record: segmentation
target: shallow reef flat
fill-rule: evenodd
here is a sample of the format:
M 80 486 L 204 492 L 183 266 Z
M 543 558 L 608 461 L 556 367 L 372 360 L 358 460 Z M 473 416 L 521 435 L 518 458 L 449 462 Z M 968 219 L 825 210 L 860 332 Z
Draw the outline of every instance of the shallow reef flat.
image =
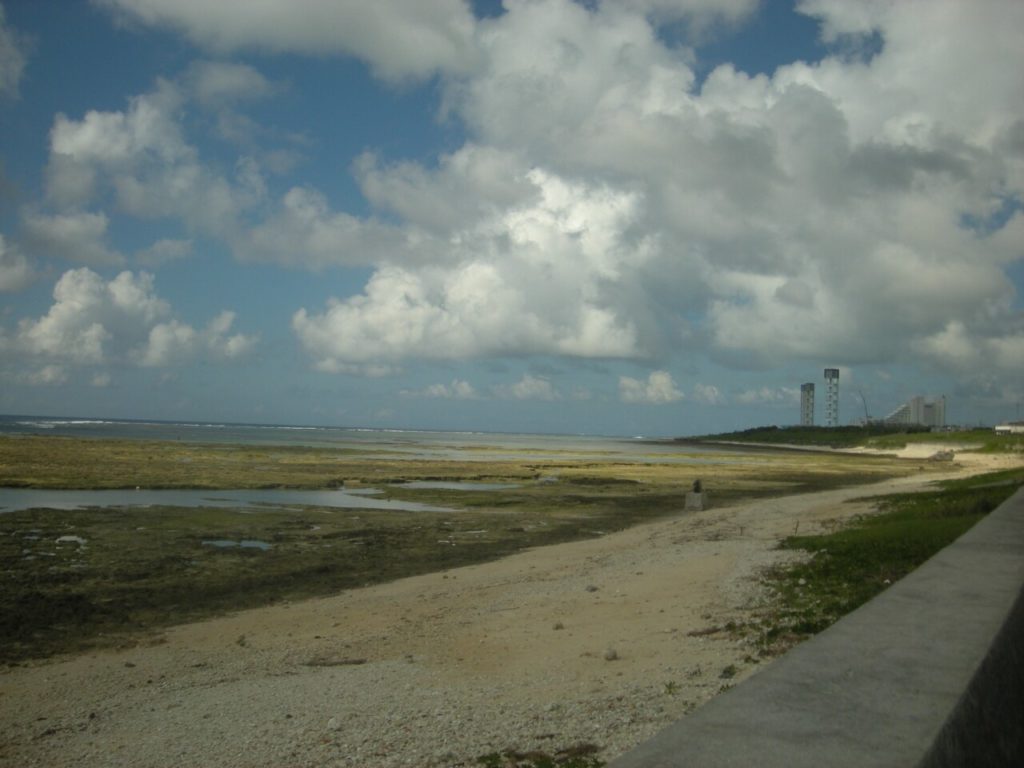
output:
M 699 475 L 714 505 L 845 486 L 930 471 L 917 463 L 870 456 L 806 455 L 731 452 L 707 454 L 680 447 L 675 457 L 637 455 L 632 458 L 565 451 L 481 459 L 479 446 L 444 459 L 389 455 L 376 446 L 353 449 L 39 437 L 0 438 L 0 486 L 22 489 L 340 489 L 433 511 L 345 508 L 316 504 L 183 506 L 172 503 L 140 506 L 126 504 L 65 510 L 42 508 L 0 513 L 0 559 L 4 563 L 0 599 L 0 659 L 10 661 L 96 647 L 126 645 L 157 636 L 167 626 L 224 612 L 310 597 L 500 558 L 524 549 L 598 536 L 682 513 L 685 495 Z

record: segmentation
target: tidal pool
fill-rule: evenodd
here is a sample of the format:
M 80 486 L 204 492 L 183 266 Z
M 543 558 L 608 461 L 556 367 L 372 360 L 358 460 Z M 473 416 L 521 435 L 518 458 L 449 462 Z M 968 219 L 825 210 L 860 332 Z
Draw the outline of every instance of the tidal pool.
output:
M 169 489 L 65 490 L 0 488 L 0 513 L 39 508 L 70 510 L 98 507 L 146 507 L 150 506 L 231 508 L 312 506 L 405 511 L 448 512 L 452 509 L 407 501 L 374 498 L 381 492 L 375 489 L 333 490 L 246 489 L 221 491 Z
M 511 489 L 521 487 L 520 483 L 495 483 L 448 481 L 412 481 L 395 485 L 396 487 L 418 489 L 430 489 L 464 491 L 494 491 Z
M 201 544 L 218 548 L 243 548 L 248 549 L 252 548 L 264 551 L 271 549 L 273 545 L 269 543 L 257 540 L 239 540 L 241 541 L 222 539 L 216 540 L 203 540 Z

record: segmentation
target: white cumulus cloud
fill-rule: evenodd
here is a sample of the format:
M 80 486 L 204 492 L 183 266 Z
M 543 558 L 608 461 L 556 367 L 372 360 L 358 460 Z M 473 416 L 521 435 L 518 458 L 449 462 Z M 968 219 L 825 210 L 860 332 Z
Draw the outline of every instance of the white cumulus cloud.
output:
M 431 385 L 420 391 L 414 392 L 405 392 L 406 395 L 411 396 L 438 399 L 445 399 L 466 400 L 477 399 L 479 395 L 473 385 L 463 379 L 454 379 L 449 383 L 439 383 Z
M 188 102 L 186 91 L 176 82 L 160 79 L 152 91 L 131 98 L 126 109 L 118 111 L 89 111 L 79 119 L 58 113 L 50 135 L 50 157 L 47 169 L 47 191 L 50 202 L 69 217 L 106 214 L 80 214 L 79 209 L 88 204 L 113 204 L 121 212 L 140 218 L 173 217 L 189 227 L 230 241 L 237 235 L 243 213 L 263 201 L 266 191 L 259 167 L 251 158 L 240 156 L 231 177 L 204 164 L 196 147 L 188 141 L 181 121 Z
M 619 379 L 619 394 L 622 401 L 628 403 L 637 403 L 653 405 L 662 405 L 676 402 L 684 398 L 684 393 L 678 389 L 672 376 L 667 371 L 653 371 L 646 380 L 640 380 L 622 375 Z
M 716 386 L 708 384 L 699 383 L 695 385 L 692 395 L 692 399 L 699 403 L 710 405 L 719 405 L 723 404 L 727 401 L 724 396 Z
M 33 386 L 59 386 L 67 383 L 69 377 L 66 369 L 60 365 L 50 364 L 42 367 L 38 369 L 27 372 L 23 378 L 24 382 Z
M 156 267 L 169 262 L 185 259 L 191 256 L 193 252 L 193 242 L 188 240 L 164 238 L 135 253 L 135 260 L 143 266 Z
M 735 402 L 745 405 L 791 405 L 799 402 L 799 390 L 791 387 L 766 387 L 745 390 L 737 394 L 734 398 Z
M 707 342 L 710 354 L 732 365 L 767 365 L 794 356 L 813 360 L 840 349 L 848 362 L 921 358 L 921 342 L 957 317 L 982 338 L 1014 323 L 1014 288 L 1005 271 L 1006 259 L 1021 259 L 1020 247 L 1006 251 L 1008 223 L 1000 224 L 992 213 L 1023 193 L 1024 153 L 1014 139 L 1024 119 L 1017 69 L 1024 64 L 1015 36 L 1024 5 L 995 1 L 976 6 L 959 3 L 804 3 L 803 9 L 822 21 L 826 40 L 873 30 L 881 36 L 882 50 L 867 63 L 838 54 L 816 63 L 796 63 L 754 78 L 727 65 L 712 71 L 699 89 L 688 59 L 665 48 L 649 26 L 609 4 L 595 11 L 562 2 L 518 4 L 481 32 L 486 62 L 476 76 L 451 85 L 448 104 L 472 126 L 475 143 L 544 163 L 549 174 L 605 180 L 611 190 L 627 190 L 639 200 L 631 230 L 645 232 L 656 246 L 643 270 L 621 270 L 620 291 L 636 296 L 631 318 L 656 309 L 657 325 L 639 324 L 641 331 L 679 326 L 683 338 Z M 1019 66 L 1006 67 L 980 51 L 990 45 Z M 686 318 L 705 316 L 701 334 L 685 331 Z M 979 217 L 987 227 L 965 227 L 964 215 Z M 636 4 L 646 14 L 655 4 Z
M 519 381 L 505 385 L 497 385 L 492 389 L 495 396 L 503 399 L 553 401 L 561 399 L 561 395 L 552 383 L 546 378 L 526 373 Z
M 238 249 L 242 258 L 305 266 L 313 269 L 330 266 L 353 266 L 377 263 L 382 254 L 401 252 L 406 249 L 406 239 L 402 232 L 376 222 L 363 220 L 344 212 L 332 211 L 325 196 L 313 188 L 295 187 L 286 192 L 272 213 L 262 222 L 245 233 Z
M 12 293 L 20 291 L 33 282 L 36 277 L 35 271 L 28 259 L 17 247 L 7 241 L 4 236 L 0 233 L 0 292 Z
M 22 217 L 26 238 L 33 251 L 49 256 L 98 266 L 123 264 L 124 256 L 113 249 L 107 243 L 108 218 L 105 213 L 80 212 L 63 214 L 48 214 L 29 212 Z
M 994 329 L 983 335 L 973 332 L 963 321 L 949 321 L 946 327 L 922 339 L 921 345 L 924 355 L 940 368 L 964 374 L 971 374 L 982 369 L 1002 372 L 1013 377 L 1024 368 L 1024 321 L 1015 328 Z
M 26 66 L 28 45 L 25 38 L 7 24 L 4 8 L 0 4 L 0 96 L 17 96 L 19 89 L 19 84 Z
M 216 51 L 251 49 L 316 55 L 337 54 L 353 55 L 367 62 L 380 77 L 393 80 L 427 77 L 437 72 L 465 71 L 473 62 L 473 16 L 464 0 L 418 0 L 414 4 L 401 0 L 332 0 L 262 0 L 257 4 L 230 2 L 201 3 L 176 0 L 96 0 L 100 4 L 136 22 L 179 29 L 196 42 Z
M 224 310 L 208 323 L 201 334 L 202 342 L 213 359 L 232 360 L 243 358 L 247 356 L 255 349 L 259 342 L 259 336 L 239 333 L 231 333 L 236 317 L 236 312 Z
M 638 204 L 634 196 L 599 187 L 571 184 L 536 169 L 523 175 L 533 188 L 521 206 L 488 213 L 470 229 L 449 234 L 448 252 L 440 265 L 382 266 L 375 272 L 361 295 L 332 302 L 323 313 L 313 314 L 303 308 L 293 317 L 293 329 L 319 366 L 327 368 L 380 361 L 396 363 L 406 358 L 451 359 L 533 353 L 584 357 L 639 357 L 651 352 L 638 336 L 637 322 L 651 323 L 632 290 L 622 290 L 621 279 L 648 261 L 652 245 L 645 239 L 634 240 L 626 234 Z
M 206 328 L 198 330 L 174 317 L 170 305 L 156 294 L 154 277 L 150 273 L 123 271 L 108 282 L 87 267 L 65 272 L 56 284 L 53 293 L 54 303 L 45 315 L 37 319 L 26 318 L 19 322 L 16 333 L 7 341 L 7 347 L 31 359 L 40 358 L 54 360 L 53 365 L 98 365 L 112 362 L 135 363 L 144 366 L 163 366 L 187 362 L 200 357 L 213 360 L 238 358 L 250 353 L 257 343 L 257 337 L 230 333 L 235 316 L 227 310 L 213 319 Z
M 239 258 L 321 269 L 357 267 L 370 271 L 361 289 L 293 312 L 292 329 L 316 369 L 378 375 L 399 370 L 406 360 L 545 356 L 651 361 L 704 354 L 729 367 L 769 367 L 786 360 L 923 364 L 962 374 L 980 361 L 1008 372 L 1019 360 L 1023 318 L 1012 272 L 1024 256 L 1024 94 L 1022 90 L 1024 3 L 1008 0 L 897 2 L 807 0 L 796 7 L 818 25 L 829 54 L 819 61 L 788 63 L 767 74 L 746 73 L 727 63 L 708 72 L 701 61 L 700 32 L 743 23 L 758 11 L 753 0 L 515 1 L 495 18 L 474 19 L 468 4 L 454 0 L 367 3 L 265 2 L 244 15 L 229 3 L 183 3 L 170 0 L 102 0 L 102 5 L 133 21 L 176 29 L 216 53 L 253 49 L 360 57 L 385 79 L 438 77 L 442 115 L 466 130 L 466 143 L 428 161 L 391 160 L 369 151 L 347 160 L 371 214 L 340 209 L 326 192 L 292 178 L 271 190 L 260 161 L 241 153 L 233 171 L 210 161 L 185 134 L 195 104 L 235 109 L 252 98 L 270 98 L 280 91 L 251 66 L 210 59 L 134 98 L 122 109 L 55 118 L 47 189 L 56 214 L 26 214 L 26 232 L 53 253 L 94 263 L 120 257 L 106 242 L 105 202 L 132 216 L 178 218 L 189 231 L 222 239 Z M 144 329 L 155 361 L 210 346 L 166 317 Z M 664 25 L 686 24 L 692 48 L 667 44 Z M 653 382 L 629 379 L 621 395 L 651 400 Z M 183 249 L 170 241 L 139 258 L 157 263 Z M 793 394 L 743 392 L 740 402 L 770 402 Z M 692 393 L 699 402 L 721 403 L 722 393 L 703 388 Z M 222 136 L 249 131 L 235 112 L 231 131 L 222 120 Z M 104 347 L 103 322 L 90 344 Z
M 224 107 L 234 103 L 261 99 L 272 95 L 276 90 L 275 86 L 256 69 L 248 65 L 232 62 L 206 60 L 193 63 L 184 77 L 194 93 L 197 101 L 205 107 Z
M 649 17 L 659 23 L 686 22 L 689 39 L 695 43 L 720 25 L 734 25 L 747 18 L 757 10 L 759 4 L 758 0 L 602 0 L 601 4 L 609 11 L 627 9 L 631 12 L 637 12 Z

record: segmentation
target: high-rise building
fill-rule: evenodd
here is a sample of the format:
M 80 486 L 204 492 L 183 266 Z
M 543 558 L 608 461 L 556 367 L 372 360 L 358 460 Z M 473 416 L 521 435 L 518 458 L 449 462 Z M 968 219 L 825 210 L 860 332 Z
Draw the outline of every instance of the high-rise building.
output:
M 922 396 L 916 396 L 898 408 L 885 418 L 885 422 L 891 424 L 901 424 L 934 427 L 944 427 L 946 423 L 946 404 L 945 395 L 929 399 Z
M 839 369 L 835 368 L 827 368 L 823 370 L 826 383 L 826 393 L 824 425 L 828 427 L 836 427 L 839 423 Z
M 814 426 L 815 394 L 815 387 L 814 383 L 806 383 L 801 385 L 801 418 L 800 422 L 801 426 Z

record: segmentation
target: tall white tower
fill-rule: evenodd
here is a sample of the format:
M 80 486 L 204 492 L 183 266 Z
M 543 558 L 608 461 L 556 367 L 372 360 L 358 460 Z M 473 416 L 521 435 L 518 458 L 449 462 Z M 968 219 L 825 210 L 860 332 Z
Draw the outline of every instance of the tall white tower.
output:
M 839 369 L 833 368 L 827 368 L 823 370 L 826 383 L 826 396 L 824 425 L 830 427 L 835 427 L 839 425 Z
M 815 387 L 814 383 L 806 383 L 801 385 L 801 426 L 814 426 L 814 415 L 815 405 L 814 401 L 815 395 Z

